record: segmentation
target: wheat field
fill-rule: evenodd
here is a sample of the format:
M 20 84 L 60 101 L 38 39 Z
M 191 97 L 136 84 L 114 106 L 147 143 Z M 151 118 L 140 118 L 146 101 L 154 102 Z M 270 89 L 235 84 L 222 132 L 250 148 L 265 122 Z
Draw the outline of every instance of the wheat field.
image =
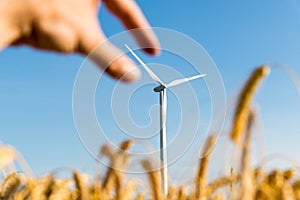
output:
M 57 179 L 51 174 L 37 178 L 27 178 L 16 173 L 13 173 L 7 176 L 0 186 L 0 199 L 23 200 L 23 199 L 32 200 L 97 200 L 141 200 L 145 199 L 160 200 L 201 200 L 210 199 L 214 200 L 229 199 L 248 200 L 255 199 L 268 200 L 295 199 L 300 199 L 300 178 L 296 176 L 294 169 L 266 171 L 263 171 L 260 167 L 256 168 L 250 167 L 250 147 L 253 124 L 255 120 L 255 112 L 252 106 L 252 99 L 257 88 L 261 81 L 267 76 L 270 69 L 268 66 L 261 66 L 254 70 L 239 93 L 232 123 L 231 129 L 228 135 L 233 143 L 241 150 L 241 156 L 239 161 L 240 169 L 238 170 L 233 169 L 226 175 L 210 182 L 207 181 L 209 171 L 208 166 L 210 159 L 210 154 L 206 154 L 199 161 L 198 168 L 193 180 L 193 184 L 188 190 L 186 185 L 177 186 L 170 183 L 168 195 L 164 195 L 161 185 L 159 171 L 154 170 L 150 160 L 145 160 L 141 162 L 141 166 L 147 171 L 148 183 L 147 192 L 143 193 L 138 193 L 136 189 L 136 181 L 133 179 L 129 179 L 124 178 L 125 174 L 117 170 L 125 166 L 126 162 L 129 158 L 126 152 L 132 145 L 132 141 L 124 141 L 119 148 L 126 151 L 112 152 L 109 146 L 103 146 L 101 152 L 109 158 L 111 163 L 116 168 L 110 168 L 104 176 L 95 175 L 94 179 L 89 179 L 84 175 L 77 171 L 73 171 L 73 177 L 64 179 Z M 204 152 L 216 143 L 216 135 L 211 135 L 205 143 Z

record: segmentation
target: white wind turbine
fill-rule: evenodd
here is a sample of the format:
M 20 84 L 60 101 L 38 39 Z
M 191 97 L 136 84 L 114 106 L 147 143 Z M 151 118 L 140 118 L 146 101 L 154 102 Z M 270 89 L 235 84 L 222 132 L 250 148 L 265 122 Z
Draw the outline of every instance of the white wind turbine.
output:
M 129 46 L 125 44 L 125 46 L 143 67 L 153 80 L 160 84 L 160 85 L 154 88 L 154 91 L 160 93 L 160 148 L 161 170 L 161 177 L 163 189 L 164 193 L 167 194 L 168 192 L 168 179 L 167 159 L 167 155 L 166 130 L 166 116 L 167 102 L 166 89 L 186 82 L 199 78 L 206 76 L 206 74 L 201 74 L 194 76 L 186 78 L 175 80 L 167 84 L 164 84 L 150 69 L 133 51 Z

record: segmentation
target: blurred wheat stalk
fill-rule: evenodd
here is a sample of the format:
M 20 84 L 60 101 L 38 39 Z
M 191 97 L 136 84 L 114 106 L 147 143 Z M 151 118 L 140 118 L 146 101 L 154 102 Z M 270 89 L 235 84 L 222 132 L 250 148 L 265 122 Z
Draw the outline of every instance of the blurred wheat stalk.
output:
M 14 173 L 6 177 L 0 188 L 0 199 L 23 200 L 23 199 L 34 200 L 44 200 L 48 199 L 55 200 L 125 200 L 133 199 L 138 200 L 148 199 L 159 200 L 186 200 L 225 199 L 262 199 L 278 200 L 285 199 L 300 199 L 300 181 L 294 174 L 294 170 L 281 171 L 277 170 L 267 173 L 258 168 L 252 169 L 249 163 L 249 150 L 251 139 L 252 126 L 255 120 L 255 113 L 251 106 L 251 100 L 255 90 L 260 82 L 268 73 L 270 67 L 264 66 L 257 68 L 251 75 L 241 91 L 238 100 L 234 116 L 230 133 L 231 140 L 241 149 L 240 170 L 236 174 L 233 169 L 227 176 L 221 177 L 209 183 L 207 182 L 208 170 L 208 165 L 210 158 L 209 149 L 215 144 L 216 138 L 213 134 L 206 140 L 206 145 L 202 154 L 192 189 L 187 190 L 185 186 L 170 186 L 168 196 L 163 195 L 160 184 L 159 171 L 154 170 L 150 160 L 144 160 L 141 164 L 148 173 L 149 185 L 149 194 L 140 194 L 136 192 L 136 184 L 135 180 L 124 181 L 123 173 L 115 169 L 124 168 L 129 158 L 126 152 L 131 146 L 131 141 L 125 141 L 120 146 L 120 151 L 116 152 L 112 151 L 109 146 L 103 146 L 101 150 L 101 154 L 107 156 L 111 163 L 112 168 L 109 169 L 104 177 L 96 176 L 93 181 L 88 181 L 85 176 L 76 171 L 73 172 L 73 177 L 69 179 L 56 179 L 51 175 L 35 179 L 26 179 Z

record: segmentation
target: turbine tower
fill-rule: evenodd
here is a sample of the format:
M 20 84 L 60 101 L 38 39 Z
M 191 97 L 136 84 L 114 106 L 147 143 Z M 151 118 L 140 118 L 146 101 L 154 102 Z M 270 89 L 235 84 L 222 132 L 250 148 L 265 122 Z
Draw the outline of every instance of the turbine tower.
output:
M 168 178 L 167 157 L 166 126 L 166 118 L 167 102 L 166 89 L 192 80 L 206 76 L 206 74 L 201 74 L 194 76 L 186 78 L 175 80 L 167 84 L 164 84 L 153 72 L 133 51 L 129 46 L 125 44 L 125 46 L 131 53 L 142 66 L 154 81 L 155 81 L 160 85 L 153 89 L 155 93 L 156 92 L 160 92 L 160 148 L 161 170 L 161 176 L 162 188 L 165 195 L 168 193 Z

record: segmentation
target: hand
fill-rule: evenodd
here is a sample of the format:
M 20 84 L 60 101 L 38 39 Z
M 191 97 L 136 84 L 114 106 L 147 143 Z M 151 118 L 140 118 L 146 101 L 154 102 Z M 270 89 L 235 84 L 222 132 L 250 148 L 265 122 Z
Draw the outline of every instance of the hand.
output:
M 144 16 L 134 0 L 100 0 L 0 0 L 0 49 L 10 45 L 26 44 L 39 49 L 50 50 L 66 53 L 77 52 L 87 56 L 94 48 L 106 40 L 99 24 L 97 15 L 99 6 L 102 2 L 106 7 L 114 15 L 120 19 L 123 24 L 127 29 L 144 28 L 150 27 Z M 132 81 L 138 78 L 139 73 L 129 73 L 136 67 L 128 57 L 124 55 L 113 62 L 105 69 L 108 74 L 119 80 L 124 74 L 128 73 L 122 80 L 127 81 Z M 140 45 L 148 48 L 142 49 L 149 54 L 157 54 L 159 51 L 159 44 L 152 30 L 148 29 L 141 29 L 138 34 L 134 36 Z M 115 47 L 111 44 L 106 44 L 105 47 L 98 51 L 92 56 L 93 60 L 104 68 L 108 65 L 107 61 L 119 54 L 120 50 Z

